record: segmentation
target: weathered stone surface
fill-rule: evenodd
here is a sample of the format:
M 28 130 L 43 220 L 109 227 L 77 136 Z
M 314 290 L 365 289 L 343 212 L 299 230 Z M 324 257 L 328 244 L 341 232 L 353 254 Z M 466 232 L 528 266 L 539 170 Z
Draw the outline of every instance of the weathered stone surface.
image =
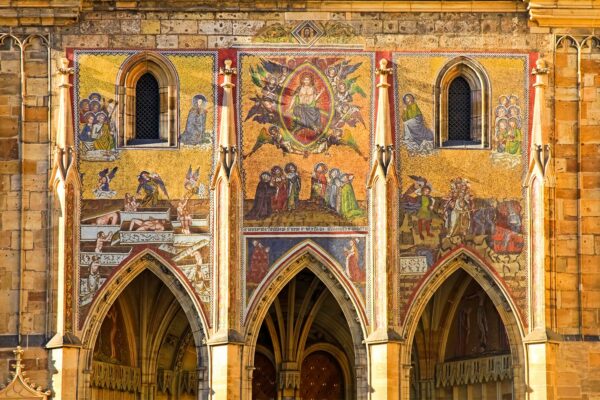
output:
M 177 36 L 169 35 L 157 35 L 156 38 L 156 47 L 159 48 L 169 48 L 173 49 L 178 47 L 178 38 Z
M 161 21 L 161 33 L 164 34 L 174 33 L 187 34 L 198 33 L 198 25 L 196 21 L 191 20 L 168 20 L 166 21 Z
M 152 35 L 112 35 L 107 38 L 110 46 L 117 48 L 152 48 L 156 46 L 156 36 Z
M 255 34 L 266 25 L 276 22 L 343 21 L 351 24 L 361 36 L 369 50 L 476 52 L 485 51 L 542 53 L 550 63 L 550 86 L 547 91 L 548 125 L 544 134 L 553 150 L 552 168 L 556 179 L 552 200 L 547 206 L 551 214 L 548 223 L 557 229 L 548 233 L 549 269 L 547 292 L 556 303 L 549 312 L 555 318 L 553 327 L 564 335 L 600 335 L 600 329 L 600 146 L 600 78 L 596 53 L 582 57 L 581 92 L 578 86 L 577 56 L 575 47 L 554 51 L 554 34 L 570 33 L 584 37 L 595 31 L 536 27 L 534 22 L 528 22 L 526 12 L 429 12 L 382 12 L 386 6 L 361 4 L 361 11 L 305 11 L 305 1 L 229 1 L 218 4 L 206 1 L 194 2 L 185 0 L 133 2 L 96 1 L 83 3 L 79 20 L 69 26 L 44 29 L 34 25 L 58 18 L 44 9 L 71 3 L 65 0 L 60 2 L 36 2 L 36 7 L 22 8 L 23 2 L 10 2 L 23 10 L 0 6 L 1 19 L 17 33 L 52 32 L 53 58 L 66 54 L 68 48 L 179 49 L 225 48 L 251 44 Z M 20 52 L 0 50 L 0 229 L 0 334 L 15 334 L 19 253 L 25 250 L 25 270 L 22 328 L 28 332 L 43 332 L 46 318 L 47 248 L 48 171 L 49 167 L 47 73 L 45 48 L 34 47 L 27 51 L 24 126 L 20 135 Z M 596 342 L 560 342 L 557 351 L 558 364 L 547 364 L 559 399 L 600 397 L 600 383 L 596 371 L 600 365 L 600 350 Z M 407 279 L 401 282 L 401 290 L 410 294 L 419 281 Z M 416 7 L 451 7 L 443 2 L 421 2 L 410 5 Z M 31 363 L 46 368 L 45 350 L 39 349 L 40 360 L 31 359 Z M 528 287 L 528 281 L 510 283 L 518 290 Z M 424 118 L 431 126 L 435 116 L 424 110 Z M 22 205 L 25 210 L 25 230 L 20 231 Z M 23 159 L 19 160 L 19 140 L 23 140 Z M 0 351 L 0 363 L 12 354 Z M 503 83 L 493 83 L 493 96 Z M 428 156 L 419 160 L 427 167 Z M 524 260 L 519 268 L 530 268 Z M 332 7 L 331 1 L 318 6 Z M 53 101 L 56 108 L 56 91 L 54 87 Z M 33 26 L 18 28 L 19 23 Z M 522 310 L 526 320 L 529 310 Z M 21 249 L 21 233 L 25 240 Z M 434 185 L 435 192 L 443 189 Z
M 209 34 L 214 34 L 225 35 L 232 34 L 233 30 L 233 21 L 229 20 L 224 20 L 218 19 L 214 21 L 198 21 L 198 33 Z
M 252 35 L 257 33 L 265 24 L 263 21 L 234 21 L 232 24 L 233 31 L 233 35 L 239 36 Z
M 109 37 L 107 34 L 103 35 L 99 34 L 91 35 L 62 35 L 62 45 L 65 47 L 93 48 L 105 48 L 109 46 Z
M 145 32 L 141 32 L 141 25 L 142 21 L 139 19 L 128 19 L 130 20 L 125 20 L 121 21 L 121 32 L 124 34 L 130 34 L 147 33 Z
M 17 119 L 8 117 L 4 117 L 0 116 L 0 138 L 6 138 L 16 136 L 18 133 L 19 124 Z
M 202 49 L 207 47 L 207 36 L 195 35 L 178 35 L 178 45 L 180 48 L 191 49 Z
M 17 160 L 19 155 L 18 148 L 18 143 L 16 139 L 0 139 L 0 161 Z

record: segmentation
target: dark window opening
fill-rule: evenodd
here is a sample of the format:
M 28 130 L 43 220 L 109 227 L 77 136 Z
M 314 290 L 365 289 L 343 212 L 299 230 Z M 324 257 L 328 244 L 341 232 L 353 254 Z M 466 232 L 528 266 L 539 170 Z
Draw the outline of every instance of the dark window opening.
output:
M 136 144 L 155 143 L 160 141 L 160 103 L 159 84 L 155 77 L 150 73 L 146 73 L 139 78 L 136 84 L 135 111 L 135 137 L 129 144 Z
M 471 136 L 471 117 L 472 113 L 471 94 L 471 89 L 469 84 L 464 77 L 457 77 L 450 84 L 448 96 L 448 143 L 452 145 L 468 144 L 474 141 Z

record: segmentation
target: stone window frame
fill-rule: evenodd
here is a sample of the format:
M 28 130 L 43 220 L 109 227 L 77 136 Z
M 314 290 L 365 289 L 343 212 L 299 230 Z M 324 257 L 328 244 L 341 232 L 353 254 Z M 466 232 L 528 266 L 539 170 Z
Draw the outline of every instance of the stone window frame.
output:
M 447 62 L 442 68 L 438 74 L 435 87 L 435 132 L 434 143 L 436 148 L 459 148 L 490 149 L 490 122 L 491 86 L 489 77 L 483 66 L 474 59 L 464 56 L 459 56 Z M 471 89 L 471 141 L 448 142 L 448 99 L 450 84 L 458 77 L 462 77 L 468 82 Z
M 118 105 L 117 121 L 118 131 L 118 146 L 123 148 L 150 147 L 170 148 L 178 146 L 178 86 L 179 81 L 177 72 L 174 66 L 166 57 L 159 53 L 150 51 L 144 51 L 135 54 L 126 59 L 119 71 L 116 84 L 116 94 Z M 139 79 L 147 73 L 152 74 L 159 84 L 160 114 L 159 119 L 159 140 L 141 144 L 133 144 L 128 142 L 136 138 L 136 85 Z

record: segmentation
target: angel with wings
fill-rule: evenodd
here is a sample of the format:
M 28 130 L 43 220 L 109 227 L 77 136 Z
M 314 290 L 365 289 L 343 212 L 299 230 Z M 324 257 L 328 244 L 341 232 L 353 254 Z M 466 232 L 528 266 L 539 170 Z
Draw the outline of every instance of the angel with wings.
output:
M 159 191 L 162 191 L 167 198 L 169 198 L 166 187 L 159 174 L 146 171 L 141 171 L 138 177 L 138 186 L 136 194 L 145 193 L 140 203 L 142 207 L 153 207 L 157 206 L 159 199 Z
M 362 107 L 354 103 L 357 96 L 367 98 L 366 92 L 360 87 L 358 71 L 364 62 L 355 62 L 335 57 L 314 57 L 286 58 L 282 57 L 260 58 L 258 62 L 249 68 L 252 82 L 256 89 L 256 95 L 249 97 L 253 102 L 243 120 L 250 121 L 266 126 L 260 130 L 254 145 L 244 158 L 251 156 L 261 147 L 268 144 L 276 147 L 285 154 L 300 154 L 306 157 L 310 154 L 327 152 L 331 146 L 349 146 L 364 158 L 354 139 L 354 128 L 368 128 L 362 113 Z
M 115 167 L 110 170 L 106 168 L 102 170 L 98 173 L 98 181 L 96 189 L 93 192 L 96 198 L 112 198 L 117 193 L 110 189 L 110 183 L 115 176 L 118 169 L 118 167 Z
M 193 172 L 191 165 L 190 165 L 186 174 L 184 182 L 184 187 L 186 191 L 186 200 L 196 195 L 201 198 L 206 198 L 208 194 L 206 187 L 203 183 L 200 182 L 200 167 L 196 168 Z

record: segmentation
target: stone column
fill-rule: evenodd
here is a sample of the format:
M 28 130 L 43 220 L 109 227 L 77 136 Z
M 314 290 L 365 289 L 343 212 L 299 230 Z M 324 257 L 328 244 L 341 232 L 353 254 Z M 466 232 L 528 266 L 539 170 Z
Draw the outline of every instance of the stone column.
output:
M 220 116 L 219 135 L 219 156 L 211 184 L 211 188 L 214 192 L 214 216 L 212 221 L 214 229 L 214 247 L 215 251 L 213 271 L 214 304 L 213 323 L 213 332 L 208 343 L 211 353 L 211 387 L 213 399 L 237 399 L 241 398 L 242 378 L 242 361 L 243 341 L 240 333 L 241 299 L 241 270 L 239 262 L 240 252 L 240 225 L 242 209 L 242 190 L 235 130 L 235 115 L 232 76 L 237 72 L 231 66 L 231 60 L 225 60 L 225 67 L 220 70 L 223 80 L 223 96 Z
M 299 397 L 300 381 L 301 377 L 300 372 L 300 366 L 295 362 L 283 362 L 278 377 L 278 392 L 282 400 L 293 400 Z
M 394 151 L 391 128 L 390 109 L 387 78 L 391 73 L 391 68 L 387 68 L 387 60 L 381 58 L 377 72 L 379 77 L 376 128 L 371 170 L 368 182 L 368 188 L 370 196 L 370 226 L 372 245 L 372 258 L 369 264 L 369 278 L 371 282 L 371 289 L 369 293 L 371 326 L 366 342 L 369 347 L 370 377 L 370 399 L 400 399 L 402 377 L 404 376 L 400 362 L 402 343 L 394 310 L 397 303 L 397 248 L 399 184 L 394 157 Z
M 50 189 L 55 202 L 51 206 L 58 208 L 53 219 L 53 231 L 56 235 L 57 240 L 54 244 L 52 261 L 56 266 L 57 275 L 56 280 L 56 333 L 46 346 L 49 350 L 49 357 L 56 373 L 52 375 L 52 389 L 56 398 L 67 399 L 75 399 L 76 395 L 80 341 L 74 334 L 73 315 L 75 308 L 73 280 L 75 264 L 73 254 L 74 239 L 73 222 L 75 217 L 76 201 L 80 186 L 77 165 L 74 161 L 70 90 L 69 77 L 73 70 L 68 67 L 68 59 L 62 58 L 58 70 L 58 74 L 61 79 L 59 90 L 59 113 L 56 134 L 56 139 L 52 171 L 50 179 Z
M 545 266 L 547 249 L 545 220 L 546 200 L 545 192 L 553 185 L 553 179 L 548 168 L 551 154 L 550 146 L 544 144 L 544 132 L 547 126 L 545 119 L 545 91 L 548 69 L 544 60 L 538 59 L 537 64 L 531 73 L 536 76 L 532 132 L 529 153 L 529 168 L 526 180 L 528 199 L 528 212 L 530 239 L 529 243 L 530 295 L 530 309 L 529 332 L 524 341 L 527 350 L 529 399 L 541 400 L 555 397 L 555 373 L 557 342 L 553 339 L 556 335 L 551 331 L 547 317 L 546 303 L 547 299 L 546 274 Z

